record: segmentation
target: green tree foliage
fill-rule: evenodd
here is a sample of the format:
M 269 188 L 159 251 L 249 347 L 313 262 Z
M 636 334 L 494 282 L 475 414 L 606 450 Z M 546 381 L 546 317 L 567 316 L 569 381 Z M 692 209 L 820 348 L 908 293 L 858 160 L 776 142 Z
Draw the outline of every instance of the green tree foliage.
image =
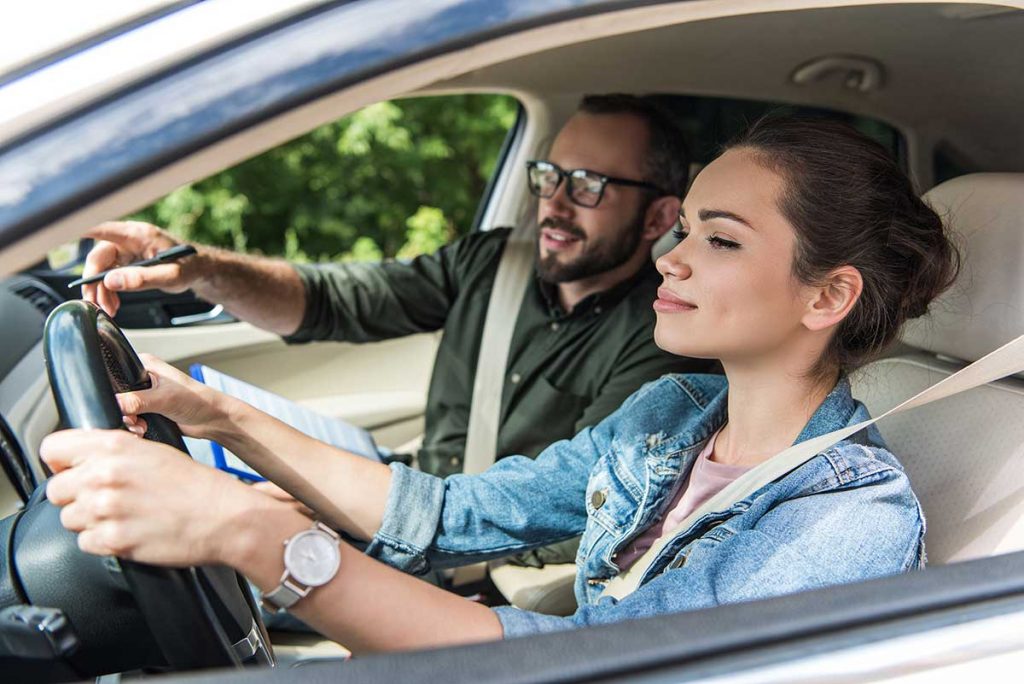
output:
M 206 179 L 181 188 L 131 217 L 160 225 L 183 238 L 243 251 L 282 256 L 297 261 L 336 260 L 378 260 L 384 257 L 408 258 L 432 251 L 468 231 L 507 132 L 515 120 L 517 105 L 512 97 L 489 95 L 455 95 L 406 99 L 375 104 Z

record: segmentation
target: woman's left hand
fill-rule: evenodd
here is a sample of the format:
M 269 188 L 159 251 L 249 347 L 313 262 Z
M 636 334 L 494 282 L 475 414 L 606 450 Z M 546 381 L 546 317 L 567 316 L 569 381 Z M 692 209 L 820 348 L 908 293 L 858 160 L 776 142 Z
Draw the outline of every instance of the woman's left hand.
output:
M 123 430 L 73 430 L 55 432 L 44 439 L 39 454 L 56 474 L 47 483 L 48 500 L 63 508 L 59 516 L 65 528 L 79 533 L 78 544 L 83 551 L 165 566 L 191 566 L 225 562 L 230 547 L 253 508 L 270 497 L 251 491 L 229 475 L 194 462 L 168 445 L 143 440 Z

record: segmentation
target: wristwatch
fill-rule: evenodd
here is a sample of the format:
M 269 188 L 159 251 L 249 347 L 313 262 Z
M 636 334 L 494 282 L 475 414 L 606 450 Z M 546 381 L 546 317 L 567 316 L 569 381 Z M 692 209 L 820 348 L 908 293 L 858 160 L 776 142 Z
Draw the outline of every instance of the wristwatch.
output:
M 340 536 L 332 529 L 321 522 L 315 522 L 312 528 L 298 533 L 284 542 L 284 560 L 285 570 L 277 587 L 263 596 L 262 601 L 265 608 L 272 612 L 287 609 L 306 596 L 316 587 L 326 584 L 336 575 L 340 566 Z

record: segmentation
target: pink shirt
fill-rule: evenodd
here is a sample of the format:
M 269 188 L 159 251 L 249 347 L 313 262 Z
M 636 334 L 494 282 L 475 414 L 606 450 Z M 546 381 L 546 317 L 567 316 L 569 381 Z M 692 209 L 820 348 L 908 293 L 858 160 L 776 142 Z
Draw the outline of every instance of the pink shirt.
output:
M 686 480 L 681 482 L 664 514 L 620 552 L 614 558 L 621 571 L 625 571 L 662 536 L 676 527 L 689 515 L 706 501 L 723 489 L 727 485 L 749 470 L 748 467 L 721 464 L 710 460 L 718 434 L 717 432 L 710 439 L 694 463 Z

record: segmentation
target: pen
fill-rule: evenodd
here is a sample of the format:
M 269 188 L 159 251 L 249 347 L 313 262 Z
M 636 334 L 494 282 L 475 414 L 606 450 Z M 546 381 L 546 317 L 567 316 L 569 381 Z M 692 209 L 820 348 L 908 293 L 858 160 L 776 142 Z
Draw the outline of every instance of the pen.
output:
M 77 279 L 71 282 L 66 287 L 73 288 L 80 285 L 93 283 L 101 281 L 106 274 L 118 268 L 141 266 L 147 266 L 170 262 L 196 254 L 196 249 L 191 245 L 179 245 L 158 253 L 153 257 L 110 269 L 86 278 Z

